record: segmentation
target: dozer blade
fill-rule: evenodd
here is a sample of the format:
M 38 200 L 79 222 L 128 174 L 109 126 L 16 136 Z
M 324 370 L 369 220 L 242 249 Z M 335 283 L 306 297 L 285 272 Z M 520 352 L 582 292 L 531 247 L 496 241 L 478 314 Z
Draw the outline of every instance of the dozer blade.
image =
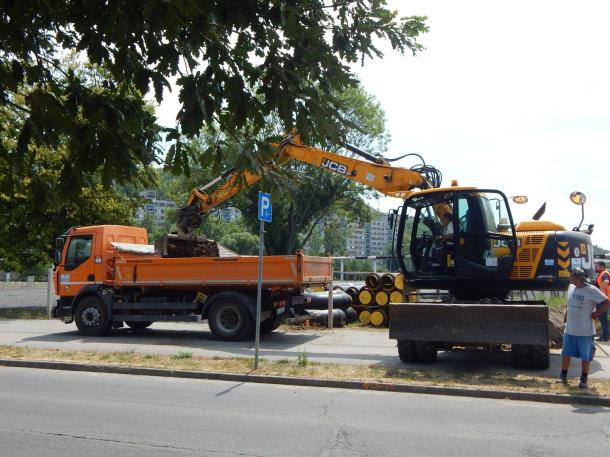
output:
M 389 310 L 390 314 L 389 338 L 400 340 L 431 341 L 470 344 L 521 344 L 548 345 L 548 309 L 547 305 L 515 304 L 448 304 L 426 303 L 401 303 L 399 304 L 390 304 Z

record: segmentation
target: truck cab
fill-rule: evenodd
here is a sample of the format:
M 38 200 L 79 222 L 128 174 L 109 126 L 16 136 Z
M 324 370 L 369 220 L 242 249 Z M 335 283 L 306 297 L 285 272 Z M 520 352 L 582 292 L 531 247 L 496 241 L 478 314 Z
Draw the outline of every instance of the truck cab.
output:
M 80 293 L 86 287 L 96 285 L 112 285 L 114 281 L 114 256 L 116 252 L 111 243 L 116 242 L 121 242 L 147 245 L 149 240 L 145 228 L 114 225 L 100 225 L 71 228 L 64 234 L 56 239 L 54 287 L 56 295 L 60 296 L 60 301 L 70 301 Z

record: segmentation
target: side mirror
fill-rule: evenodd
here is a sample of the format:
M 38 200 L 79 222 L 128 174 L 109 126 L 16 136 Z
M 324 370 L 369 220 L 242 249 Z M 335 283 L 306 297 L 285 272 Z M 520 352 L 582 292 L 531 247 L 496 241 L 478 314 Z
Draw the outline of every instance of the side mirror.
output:
M 528 202 L 528 197 L 524 195 L 517 195 L 519 196 L 514 196 L 512 197 L 512 201 L 517 204 L 524 204 Z
M 582 193 L 578 191 L 575 191 L 570 194 L 570 199 L 574 204 L 579 205 L 583 205 L 586 201 L 586 196 Z
M 55 241 L 54 263 L 57 266 L 61 262 L 61 258 L 65 242 L 65 238 L 63 237 L 57 237 Z
M 570 194 L 570 200 L 575 204 L 581 206 L 582 214 L 581 220 L 578 226 L 573 228 L 573 231 L 580 231 L 580 229 L 583 223 L 584 219 L 584 205 L 586 201 L 586 197 L 583 193 L 578 191 L 575 191 Z

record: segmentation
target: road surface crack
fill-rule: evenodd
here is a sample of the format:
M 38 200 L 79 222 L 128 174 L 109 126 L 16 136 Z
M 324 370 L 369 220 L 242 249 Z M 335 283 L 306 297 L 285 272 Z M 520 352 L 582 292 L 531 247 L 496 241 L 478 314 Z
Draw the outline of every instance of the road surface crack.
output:
M 159 449 L 164 449 L 178 451 L 187 451 L 200 453 L 201 452 L 213 454 L 242 456 L 247 457 L 264 457 L 263 455 L 220 450 L 196 448 L 146 443 L 133 441 L 104 438 L 100 438 L 81 435 L 77 435 L 54 432 L 45 432 L 34 430 L 4 429 L 0 429 L 3 432 L 11 433 L 12 432 L 30 434 L 42 436 L 52 436 L 62 438 L 75 439 L 116 444 L 121 445 L 128 445 Z

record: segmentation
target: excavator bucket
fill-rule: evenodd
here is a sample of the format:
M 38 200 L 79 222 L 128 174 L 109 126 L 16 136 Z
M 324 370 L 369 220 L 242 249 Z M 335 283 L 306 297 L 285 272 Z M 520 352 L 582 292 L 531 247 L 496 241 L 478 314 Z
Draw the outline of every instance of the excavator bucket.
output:
M 548 345 L 548 307 L 543 304 L 450 304 L 428 303 L 401 303 L 389 305 L 390 320 L 389 335 L 390 339 L 424 341 L 470 345 L 503 344 Z

